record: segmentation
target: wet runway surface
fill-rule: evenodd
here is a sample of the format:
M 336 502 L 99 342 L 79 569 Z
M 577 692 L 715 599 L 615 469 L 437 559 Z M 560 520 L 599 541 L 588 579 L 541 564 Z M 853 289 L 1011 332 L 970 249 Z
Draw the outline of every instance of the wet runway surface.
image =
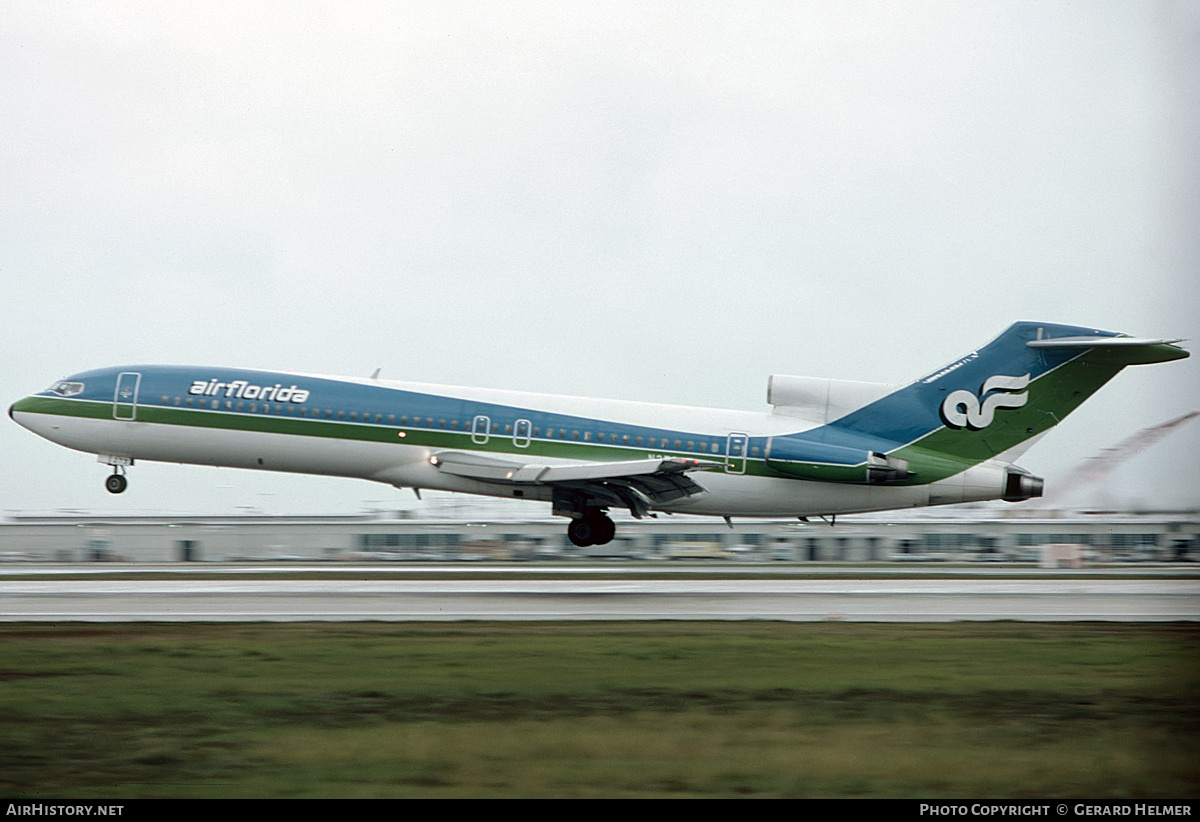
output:
M 282 621 L 623 620 L 737 620 L 927 622 L 971 620 L 1080 621 L 1200 621 L 1200 579 L 1113 579 L 1090 576 L 1026 579 L 955 578 L 783 579 L 726 579 L 690 576 L 666 579 L 295 579 L 0 579 L 0 621 Z

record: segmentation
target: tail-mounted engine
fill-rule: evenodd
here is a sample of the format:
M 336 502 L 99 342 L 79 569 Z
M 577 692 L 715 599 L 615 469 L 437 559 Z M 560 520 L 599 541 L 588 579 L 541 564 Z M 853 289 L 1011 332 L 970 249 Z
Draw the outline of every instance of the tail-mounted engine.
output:
M 1006 475 L 1004 493 L 1002 497 L 1003 501 L 1018 502 L 1043 496 L 1044 479 L 1029 474 L 1010 469 Z

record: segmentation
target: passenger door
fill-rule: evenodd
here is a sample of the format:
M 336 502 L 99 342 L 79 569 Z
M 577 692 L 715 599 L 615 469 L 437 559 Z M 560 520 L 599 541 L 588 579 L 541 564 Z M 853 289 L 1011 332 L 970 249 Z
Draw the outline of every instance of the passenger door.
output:
M 141 375 L 137 372 L 122 372 L 118 375 L 114 398 L 113 415 L 115 419 L 124 420 L 136 420 L 136 407 Z

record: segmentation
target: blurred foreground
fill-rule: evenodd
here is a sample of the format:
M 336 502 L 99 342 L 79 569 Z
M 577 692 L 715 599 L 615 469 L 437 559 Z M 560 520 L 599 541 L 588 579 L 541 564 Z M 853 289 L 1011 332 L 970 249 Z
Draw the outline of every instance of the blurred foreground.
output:
M 6 684 L 0 691 L 0 789 L 7 797 L 633 797 L 1194 798 L 1200 795 L 1200 768 L 1193 751 L 1200 724 L 1200 629 L 1193 625 L 980 624 L 896 625 L 721 623 L 147 625 L 0 625 Z

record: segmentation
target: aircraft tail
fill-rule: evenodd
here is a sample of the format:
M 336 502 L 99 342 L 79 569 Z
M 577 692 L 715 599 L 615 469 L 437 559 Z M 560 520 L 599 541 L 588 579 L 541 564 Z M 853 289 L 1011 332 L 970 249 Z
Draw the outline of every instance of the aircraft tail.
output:
M 1135 338 L 1110 332 L 1072 326 L 1019 321 L 987 345 L 922 378 L 893 397 L 913 415 L 907 430 L 893 425 L 887 435 L 906 444 L 901 450 L 912 451 L 917 463 L 928 460 L 927 454 L 950 460 L 946 469 L 975 464 L 1012 450 L 1050 430 L 1126 366 L 1170 361 L 1187 357 L 1189 353 L 1173 344 L 1179 340 Z M 926 474 L 941 474 L 930 465 Z M 854 426 L 866 421 L 843 420 Z
M 1127 365 L 1163 362 L 1189 357 L 1189 353 L 1173 344 L 1179 340 L 1137 338 L 1083 327 L 1018 321 L 992 341 L 907 386 L 878 397 L 811 431 L 785 438 L 772 438 L 767 463 L 783 473 L 852 482 L 921 484 L 939 481 L 1002 454 L 1009 455 L 1056 425 Z

